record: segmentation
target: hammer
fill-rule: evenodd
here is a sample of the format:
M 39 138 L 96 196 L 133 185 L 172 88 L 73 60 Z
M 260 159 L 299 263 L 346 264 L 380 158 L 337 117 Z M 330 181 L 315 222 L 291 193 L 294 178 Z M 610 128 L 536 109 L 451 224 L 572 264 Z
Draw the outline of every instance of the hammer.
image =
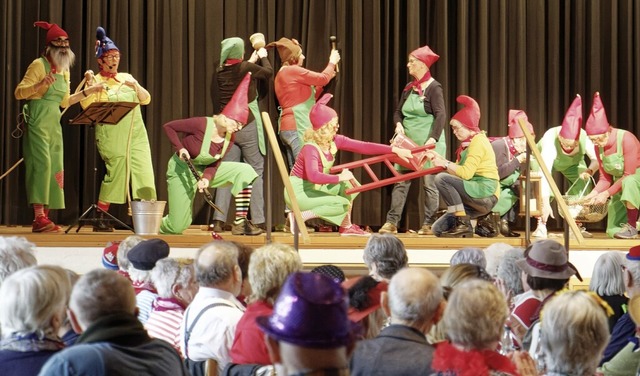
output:
M 335 36 L 330 36 L 330 38 L 331 46 L 332 50 L 337 50 L 336 45 L 337 37 Z M 336 63 L 336 73 L 340 72 L 339 71 L 339 67 Z

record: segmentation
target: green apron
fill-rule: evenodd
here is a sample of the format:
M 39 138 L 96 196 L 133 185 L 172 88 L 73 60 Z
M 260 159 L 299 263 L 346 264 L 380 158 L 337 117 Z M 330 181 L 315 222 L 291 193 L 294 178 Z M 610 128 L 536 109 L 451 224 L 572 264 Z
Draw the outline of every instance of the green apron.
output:
M 496 194 L 496 190 L 499 183 L 497 180 L 477 175 L 474 175 L 471 179 L 463 181 L 463 185 L 466 193 L 473 198 L 486 198 Z M 465 148 L 460 155 L 460 159 L 457 165 L 463 166 L 465 162 L 469 149 Z
M 309 115 L 312 108 L 315 103 L 315 87 L 311 85 L 311 94 L 307 100 L 303 102 L 292 107 L 291 108 L 295 121 L 299 139 L 301 143 L 304 143 L 304 135 L 307 129 L 311 128 L 311 123 Z M 282 109 L 280 112 L 280 117 L 278 123 L 279 131 L 280 133 L 280 119 L 282 115 Z
M 256 99 L 248 104 L 249 109 L 252 113 L 255 119 L 256 123 L 256 127 L 258 142 L 259 149 L 262 155 L 266 155 L 266 147 L 264 135 L 264 130 L 257 97 Z
M 168 214 L 162 220 L 160 232 L 164 234 L 180 234 L 191 225 L 193 201 L 197 188 L 197 182 L 187 165 L 175 152 L 168 164 L 167 173 L 168 194 L 169 200 L 168 204 L 169 208 Z M 245 163 L 235 162 L 221 162 L 215 175 L 209 183 L 209 187 L 231 186 L 231 191 L 234 196 L 251 184 L 257 175 L 251 166 Z M 197 171 L 201 174 L 206 167 L 223 157 L 230 143 L 231 133 L 226 134 L 225 139 L 221 153 L 214 156 L 209 154 L 212 135 L 215 128 L 212 118 L 207 118 L 207 125 L 199 154 L 192 161 Z
M 402 123 L 406 136 L 420 146 L 425 144 L 430 134 L 434 119 L 433 115 L 429 114 L 425 111 L 424 104 L 419 95 L 412 90 L 402 107 L 402 113 L 404 117 Z M 442 156 L 446 153 L 446 140 L 443 130 L 435 145 L 435 151 Z M 426 161 L 423 167 L 428 168 L 432 167 L 431 161 Z M 395 169 L 399 171 L 406 169 L 396 163 Z
M 351 206 L 351 202 L 356 198 L 358 194 L 346 194 L 345 190 L 352 187 L 351 182 L 340 182 L 336 184 L 316 184 L 295 176 L 290 176 L 290 180 L 292 184 L 294 193 L 301 211 L 312 211 L 316 216 L 336 225 L 341 225 Z M 316 147 L 321 157 L 324 173 L 328 174 L 335 160 L 335 156 L 337 149 L 333 141 L 331 147 L 331 152 L 334 157 L 334 161 L 328 161 L 325 156 L 323 151 L 314 143 L 306 143 Z M 285 189 L 285 201 L 290 208 L 291 203 L 287 192 Z
M 69 89 L 63 74 L 54 74 L 55 80 L 41 99 L 29 100 L 23 107 L 23 114 L 27 125 L 23 142 L 26 172 L 26 189 L 29 204 L 45 204 L 51 209 L 65 209 L 64 194 L 64 180 L 63 139 L 60 121 L 61 119 L 60 104 Z M 47 75 L 51 69 L 49 63 L 46 58 L 41 58 Z
M 500 181 L 500 187 L 501 191 L 498 200 L 492 210 L 494 212 L 499 212 L 501 217 L 506 214 L 515 204 L 518 201 L 519 197 L 516 191 L 513 186 L 517 181 L 520 175 L 520 171 L 516 170 L 510 175 Z
M 622 229 L 622 224 L 627 223 L 627 214 L 625 202 L 629 202 L 637 209 L 640 205 L 640 168 L 638 168 L 634 175 L 630 175 L 624 178 L 621 191 L 611 197 L 609 202 L 606 234 L 611 237 Z M 606 156 L 602 147 L 599 148 L 599 155 L 602 162 L 602 167 L 606 173 L 612 176 L 614 182 L 623 176 L 624 172 L 624 157 L 622 144 L 625 131 L 619 129 L 617 132 L 617 149 L 616 153 Z

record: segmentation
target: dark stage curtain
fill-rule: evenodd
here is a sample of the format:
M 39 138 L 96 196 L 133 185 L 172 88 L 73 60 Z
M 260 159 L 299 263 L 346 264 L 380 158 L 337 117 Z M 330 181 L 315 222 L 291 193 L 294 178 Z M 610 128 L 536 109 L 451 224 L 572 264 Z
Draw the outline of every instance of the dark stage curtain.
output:
M 492 137 L 506 134 L 508 109 L 525 109 L 539 136 L 549 127 L 559 125 L 566 109 L 577 92 L 584 97 L 584 120 L 588 115 L 593 93 L 600 90 L 610 123 L 636 133 L 640 124 L 639 93 L 640 39 L 640 4 L 635 0 L 428 0 L 416 1 L 326 0 L 51 0 L 13 0 L 0 2 L 2 29 L 0 36 L 2 139 L 0 169 L 2 173 L 22 157 L 21 141 L 12 136 L 22 104 L 14 99 L 13 92 L 29 64 L 43 48 L 45 32 L 32 26 L 34 21 L 45 20 L 58 23 L 70 34 L 71 46 L 78 58 L 71 72 L 73 91 L 87 68 L 97 70 L 94 49 L 96 27 L 101 24 L 122 52 L 121 71 L 133 74 L 152 95 L 151 104 L 143 108 L 151 144 L 159 199 L 166 199 L 165 165 L 173 151 L 161 127 L 168 120 L 212 114 L 209 84 L 222 39 L 235 35 L 247 40 L 247 55 L 251 53 L 248 38 L 253 32 L 263 32 L 269 42 L 284 36 L 296 38 L 303 44 L 307 68 L 320 71 L 327 63 L 330 50 L 329 35 L 336 35 L 342 56 L 339 75 L 331 85 L 342 134 L 359 139 L 387 143 L 393 134 L 392 114 L 400 93 L 409 78 L 406 67 L 407 53 L 426 43 L 442 57 L 432 68 L 434 77 L 443 84 L 449 117 L 459 109 L 455 97 L 465 93 L 478 100 L 482 112 L 481 125 Z M 68 125 L 68 120 L 80 112 L 80 106 L 73 106 L 64 116 L 66 209 L 53 214 L 54 221 L 71 224 L 94 200 L 103 171 L 89 127 Z M 33 217 L 24 190 L 24 164 L 0 182 L 0 225 L 29 224 Z M 354 222 L 382 225 L 390 202 L 391 186 L 361 194 L 355 203 Z M 266 205 L 271 205 L 275 223 L 282 222 L 283 203 L 281 183 L 273 162 L 271 170 L 273 199 Z M 414 182 L 404 222 L 414 229 L 421 225 L 420 190 Z M 270 113 L 276 125 L 277 105 L 273 91 L 261 104 Z M 196 202 L 196 223 L 206 223 L 206 210 L 200 201 Z M 347 162 L 362 157 L 341 152 L 338 162 Z M 274 50 L 269 56 L 277 70 L 280 63 Z M 451 158 L 458 143 L 454 139 L 447 149 Z M 122 208 L 114 212 L 123 219 L 127 216 Z M 355 176 L 368 180 L 361 170 Z M 389 173 L 376 167 L 379 176 Z M 99 170 L 94 180 L 94 163 Z

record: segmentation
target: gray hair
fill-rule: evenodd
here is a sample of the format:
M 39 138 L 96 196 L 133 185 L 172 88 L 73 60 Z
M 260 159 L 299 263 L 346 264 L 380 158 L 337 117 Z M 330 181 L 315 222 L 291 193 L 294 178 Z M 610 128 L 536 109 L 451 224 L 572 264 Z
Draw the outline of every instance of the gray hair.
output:
M 626 259 L 625 257 L 624 262 L 624 264 L 628 272 L 631 274 L 632 278 L 633 287 L 638 288 L 640 288 L 640 261 Z
M 617 251 L 610 251 L 601 255 L 597 260 L 594 266 L 589 286 L 590 290 L 595 292 L 601 296 L 608 296 L 621 295 L 625 293 L 625 287 L 622 268 L 625 262 L 625 257 L 623 252 Z
M 9 276 L 0 287 L 0 317 L 1 331 L 5 337 L 9 337 L 12 333 L 23 334 L 35 333 L 40 336 L 56 334 L 52 325 L 52 318 L 58 316 L 62 323 L 70 294 L 71 286 L 66 270 L 58 266 L 48 265 L 35 266 L 19 270 Z
M 388 291 L 389 306 L 391 313 L 392 319 L 398 319 L 410 326 L 421 327 L 432 319 L 443 299 L 443 295 L 442 288 L 438 279 L 433 273 L 425 269 L 417 268 L 404 268 L 396 273 L 392 278 L 389 284 Z
M 95 269 L 82 276 L 75 285 L 72 292 L 69 306 L 75 315 L 81 327 L 84 330 L 101 318 L 118 313 L 135 314 L 136 310 L 136 301 L 135 292 L 130 282 L 124 277 L 112 270 L 102 269 Z
M 173 297 L 173 293 L 172 289 L 175 284 L 184 287 L 188 287 L 191 280 L 195 274 L 193 263 L 182 263 L 178 260 L 174 258 L 165 258 L 157 261 L 156 265 L 151 272 L 151 279 L 157 291 L 159 297 L 164 298 L 169 298 Z
M 302 269 L 302 262 L 300 257 L 294 248 L 288 245 L 277 243 L 272 243 L 256 249 L 250 258 L 248 276 L 252 291 L 251 295 L 247 298 L 248 303 L 264 300 L 273 304 L 279 292 L 287 277 L 291 274 Z
M 453 266 L 459 264 L 471 264 L 480 266 L 486 270 L 487 261 L 483 250 L 479 248 L 470 247 L 466 247 L 459 250 L 453 254 L 450 261 L 450 265 Z
M 516 261 L 524 258 L 524 250 L 521 248 L 512 248 L 505 252 L 498 267 L 496 276 L 504 282 L 506 287 L 511 290 L 513 297 L 524 292 L 524 288 L 522 283 L 521 272 L 520 268 L 516 265 Z
M 125 271 L 129 271 L 130 263 L 127 256 L 130 249 L 139 243 L 145 240 L 145 239 L 137 235 L 131 235 L 123 240 L 118 246 L 117 255 L 117 260 L 119 269 Z
M 395 236 L 391 234 L 382 234 L 384 235 L 373 234 L 369 239 L 364 249 L 363 258 L 366 265 L 371 270 L 374 263 L 376 267 L 376 271 L 382 278 L 389 279 L 398 271 L 408 265 L 408 256 L 404 244 Z
M 201 247 L 198 251 L 195 260 L 196 277 L 200 286 L 209 287 L 214 287 L 219 284 L 228 280 L 233 277 L 234 268 L 238 266 L 238 247 L 232 242 L 218 240 L 207 244 Z
M 487 349 L 500 339 L 503 330 L 503 326 L 508 314 L 508 307 L 503 295 L 491 282 L 475 279 L 471 279 L 455 287 L 449 297 L 447 306 L 444 313 L 443 318 L 446 333 L 452 343 L 468 348 L 480 350 Z
M 512 246 L 506 243 L 501 242 L 497 242 L 490 245 L 484 249 L 484 254 L 486 261 L 486 266 L 485 268 L 492 277 L 496 277 L 498 272 L 499 266 L 507 251 L 513 248 Z
M 603 308 L 594 298 L 584 291 L 568 291 L 554 297 L 546 303 L 542 311 L 540 329 L 540 345 L 545 357 L 547 369 L 559 373 L 574 375 L 593 375 L 603 354 L 610 337 L 607 317 Z
M 34 253 L 35 248 L 35 244 L 29 242 L 26 238 L 17 236 L 5 237 L 0 236 L 0 284 L 11 274 L 18 270 L 38 264 Z

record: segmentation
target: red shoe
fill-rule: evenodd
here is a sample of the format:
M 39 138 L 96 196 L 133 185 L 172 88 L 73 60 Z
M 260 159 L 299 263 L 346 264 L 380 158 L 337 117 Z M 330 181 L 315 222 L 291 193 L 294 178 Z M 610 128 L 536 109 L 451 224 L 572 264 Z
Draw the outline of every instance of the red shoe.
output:
M 32 222 L 32 232 L 36 233 L 43 232 L 54 232 L 59 231 L 61 227 L 57 225 L 48 218 L 44 216 L 39 216 Z
M 340 227 L 339 231 L 341 236 L 371 236 L 371 233 L 365 231 L 358 226 L 358 225 L 353 224 L 348 227 Z
M 215 231 L 213 231 L 212 230 L 211 235 L 214 240 L 223 240 L 223 237 Z

